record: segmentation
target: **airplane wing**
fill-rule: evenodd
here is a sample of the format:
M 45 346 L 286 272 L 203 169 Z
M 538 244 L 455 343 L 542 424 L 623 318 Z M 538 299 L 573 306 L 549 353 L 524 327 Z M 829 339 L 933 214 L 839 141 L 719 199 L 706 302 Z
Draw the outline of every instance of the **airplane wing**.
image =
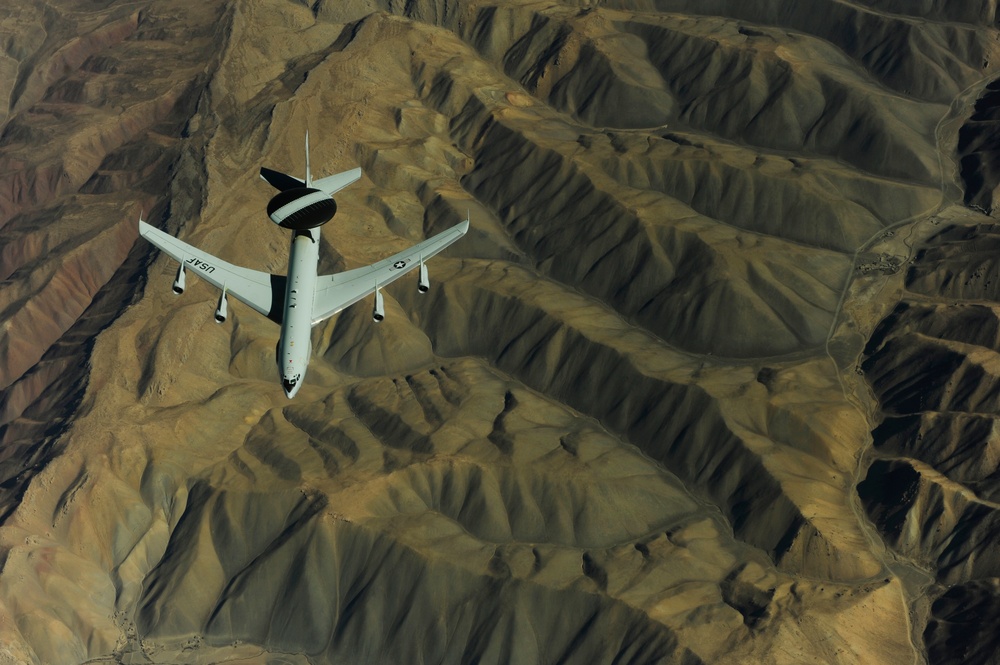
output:
M 287 277 L 243 268 L 223 261 L 152 226 L 140 219 L 139 235 L 207 282 L 220 289 L 225 288 L 227 292 L 249 306 L 277 323 L 281 322 Z
M 373 293 L 377 287 L 383 287 L 409 272 L 465 235 L 469 227 L 468 219 L 410 248 L 371 265 L 331 275 L 322 276 L 318 280 L 313 309 L 312 322 L 315 325 Z

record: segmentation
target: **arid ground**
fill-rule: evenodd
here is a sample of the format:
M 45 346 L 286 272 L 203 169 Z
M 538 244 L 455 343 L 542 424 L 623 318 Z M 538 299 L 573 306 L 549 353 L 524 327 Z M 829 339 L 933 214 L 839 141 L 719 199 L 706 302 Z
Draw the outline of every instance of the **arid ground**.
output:
M 992 217 L 1000 179 L 1000 35 L 994 0 L 314 0 L 25 0 L 0 11 L 0 442 L 0 664 L 151 663 L 472 663 L 883 664 L 1000 663 L 1000 224 Z M 386 289 L 386 321 L 374 324 L 367 300 L 314 328 L 311 368 L 295 400 L 284 398 L 274 360 L 279 327 L 236 301 L 225 325 L 212 321 L 217 293 L 193 277 L 179 299 L 169 289 L 177 265 L 137 237 L 138 216 L 230 262 L 280 274 L 287 262 L 288 233 L 267 220 L 262 166 L 302 175 L 307 128 L 317 177 L 361 166 L 363 179 L 338 195 L 339 214 L 323 230 L 321 269 L 325 274 L 378 260 L 471 216 L 471 232 L 430 265 L 431 293 L 405 278 Z

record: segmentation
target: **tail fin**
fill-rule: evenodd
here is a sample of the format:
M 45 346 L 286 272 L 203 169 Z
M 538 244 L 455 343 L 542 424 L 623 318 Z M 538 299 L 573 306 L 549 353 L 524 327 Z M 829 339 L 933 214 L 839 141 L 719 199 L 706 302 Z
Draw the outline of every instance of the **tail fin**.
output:
M 358 168 L 313 180 L 311 174 L 309 150 L 308 130 L 305 143 L 306 165 L 306 181 L 265 167 L 260 168 L 260 177 L 279 191 L 284 191 L 301 187 L 312 187 L 325 192 L 331 196 L 345 187 L 357 181 L 362 176 L 362 170 Z
M 306 168 L 305 179 L 305 187 L 312 187 L 312 180 L 310 167 L 309 144 L 309 135 L 308 130 L 306 130 L 305 137 L 305 164 Z
M 312 180 L 310 164 L 309 139 L 308 129 L 305 136 L 305 179 L 304 181 L 292 176 L 264 167 L 260 168 L 260 177 L 280 191 L 284 191 L 301 187 L 312 187 Z

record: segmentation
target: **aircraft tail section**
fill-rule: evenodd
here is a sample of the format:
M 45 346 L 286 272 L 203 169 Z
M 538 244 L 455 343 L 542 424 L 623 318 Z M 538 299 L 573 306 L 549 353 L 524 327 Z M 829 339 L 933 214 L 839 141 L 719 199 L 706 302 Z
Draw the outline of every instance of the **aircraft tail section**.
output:
M 306 171 L 305 176 L 305 183 L 306 187 L 312 187 L 313 185 L 310 166 L 309 141 L 308 129 L 305 134 L 305 167 Z
M 263 167 L 259 170 L 261 178 L 280 191 L 284 191 L 302 187 L 306 184 L 302 180 L 277 171 Z
M 360 179 L 363 171 L 359 168 L 353 169 L 318 179 L 313 180 L 311 171 L 309 149 L 309 140 L 307 131 L 305 142 L 305 180 L 264 167 L 260 169 L 260 177 L 281 192 L 304 187 L 317 189 L 331 196 L 344 188 Z
M 360 179 L 362 172 L 361 168 L 356 168 L 329 176 L 313 181 L 311 186 L 332 196 L 337 192 Z M 261 178 L 280 191 L 301 188 L 307 186 L 304 181 L 289 175 L 263 167 L 259 170 Z
M 344 188 L 360 179 L 362 172 L 361 168 L 355 168 L 353 169 L 322 178 L 313 182 L 313 187 L 332 195 Z

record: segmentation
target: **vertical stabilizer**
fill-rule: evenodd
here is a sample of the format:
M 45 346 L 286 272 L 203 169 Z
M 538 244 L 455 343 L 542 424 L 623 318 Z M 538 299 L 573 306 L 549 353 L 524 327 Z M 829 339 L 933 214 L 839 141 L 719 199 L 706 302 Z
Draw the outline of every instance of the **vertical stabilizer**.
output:
M 306 130 L 305 139 L 305 164 L 306 168 L 305 179 L 305 187 L 312 187 L 312 180 L 310 167 L 309 144 L 309 135 L 308 130 Z

